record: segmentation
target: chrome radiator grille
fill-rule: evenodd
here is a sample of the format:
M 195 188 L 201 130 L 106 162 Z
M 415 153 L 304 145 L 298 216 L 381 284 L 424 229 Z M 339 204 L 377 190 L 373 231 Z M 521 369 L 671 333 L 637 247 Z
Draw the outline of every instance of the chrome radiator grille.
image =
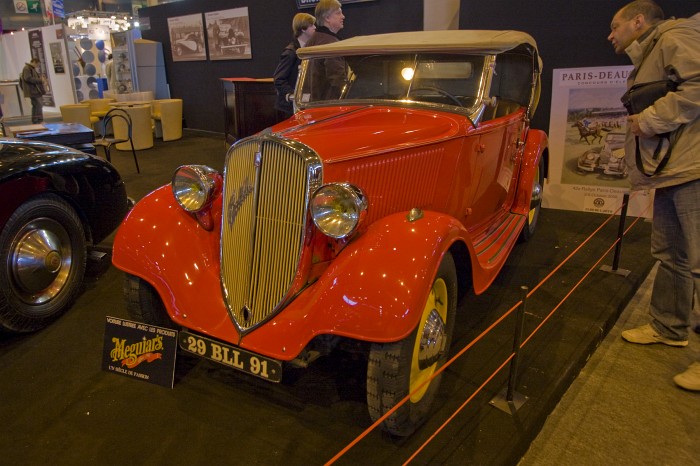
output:
M 238 328 L 244 333 L 272 316 L 289 295 L 293 294 L 299 286 L 298 272 L 301 268 L 304 239 L 307 223 L 307 206 L 310 195 L 320 182 L 320 161 L 315 153 L 303 145 L 268 135 L 241 141 L 232 147 L 227 157 L 224 180 L 224 194 L 221 246 L 221 272 L 222 286 L 227 306 Z

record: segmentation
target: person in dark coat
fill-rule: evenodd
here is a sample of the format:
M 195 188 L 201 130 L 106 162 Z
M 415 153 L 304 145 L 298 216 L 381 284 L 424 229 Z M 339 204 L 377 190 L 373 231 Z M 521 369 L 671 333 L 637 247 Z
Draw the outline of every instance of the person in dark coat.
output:
M 327 58 L 325 59 L 314 59 L 310 64 L 311 84 L 311 97 L 312 101 L 334 99 L 339 98 L 346 81 L 345 62 L 343 58 Z M 318 25 L 314 36 L 307 42 L 307 46 L 329 44 L 340 40 L 337 34 L 344 26 L 344 17 L 340 2 L 336 0 L 320 0 L 315 9 L 315 13 Z
M 43 108 L 42 97 L 45 93 L 44 80 L 39 72 L 40 60 L 36 58 L 32 58 L 29 63 L 26 63 L 21 74 L 21 86 L 25 97 L 30 98 L 32 107 L 32 123 L 43 123 Z
M 304 13 L 299 13 L 294 16 L 292 24 L 293 36 L 293 40 L 285 48 L 282 52 L 280 59 L 274 74 L 274 83 L 277 93 L 275 108 L 279 111 L 283 113 L 285 118 L 292 116 L 293 112 L 292 98 L 296 84 L 299 69 L 300 61 L 296 53 L 297 49 L 305 46 L 316 30 L 315 23 L 316 20 L 314 16 Z

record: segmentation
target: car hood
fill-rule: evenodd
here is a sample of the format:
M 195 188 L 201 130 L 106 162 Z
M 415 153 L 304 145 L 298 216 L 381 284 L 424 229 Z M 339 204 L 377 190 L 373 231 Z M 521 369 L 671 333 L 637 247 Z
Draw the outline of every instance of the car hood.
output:
M 10 177 L 18 173 L 36 169 L 42 169 L 67 163 L 70 163 L 91 158 L 88 154 L 63 146 L 41 142 L 32 142 L 13 139 L 0 139 L 0 181 Z
M 352 158 L 363 157 L 383 152 L 399 150 L 433 143 L 457 137 L 465 133 L 468 122 L 468 118 L 456 114 L 435 112 L 430 110 L 401 108 L 388 106 L 342 106 L 311 109 L 299 112 L 290 119 L 271 128 L 272 131 L 283 137 L 296 140 L 312 148 L 327 163 L 338 162 Z

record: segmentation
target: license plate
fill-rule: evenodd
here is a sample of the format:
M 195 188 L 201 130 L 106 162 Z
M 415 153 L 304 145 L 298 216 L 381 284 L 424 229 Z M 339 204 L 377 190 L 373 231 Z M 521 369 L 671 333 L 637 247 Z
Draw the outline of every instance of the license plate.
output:
M 280 382 L 282 377 L 282 365 L 279 361 L 256 354 L 237 347 L 184 331 L 179 331 L 179 345 L 183 350 L 233 368 L 273 382 Z

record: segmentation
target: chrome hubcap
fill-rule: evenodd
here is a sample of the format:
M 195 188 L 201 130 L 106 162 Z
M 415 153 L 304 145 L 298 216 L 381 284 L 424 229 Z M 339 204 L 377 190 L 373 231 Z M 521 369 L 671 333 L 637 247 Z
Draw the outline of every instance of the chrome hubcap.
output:
M 421 370 L 428 368 L 439 360 L 445 351 L 446 339 L 446 332 L 443 320 L 437 310 L 433 308 L 430 312 L 425 322 L 421 336 L 419 347 L 418 361 L 418 365 Z
M 28 304 L 41 304 L 55 297 L 61 290 L 67 281 L 71 266 L 72 253 L 67 232 L 56 222 L 50 219 L 37 219 L 24 226 L 16 237 L 9 260 L 13 279 L 18 297 Z

